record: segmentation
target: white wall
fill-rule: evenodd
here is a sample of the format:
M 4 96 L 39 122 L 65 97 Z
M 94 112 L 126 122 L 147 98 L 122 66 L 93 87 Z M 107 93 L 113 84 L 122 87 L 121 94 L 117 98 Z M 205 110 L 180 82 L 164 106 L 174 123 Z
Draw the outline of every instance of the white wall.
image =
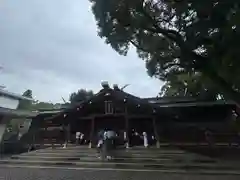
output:
M 0 107 L 12 109 L 16 109 L 19 103 L 19 100 L 13 99 L 9 97 L 4 96 L 0 96 Z

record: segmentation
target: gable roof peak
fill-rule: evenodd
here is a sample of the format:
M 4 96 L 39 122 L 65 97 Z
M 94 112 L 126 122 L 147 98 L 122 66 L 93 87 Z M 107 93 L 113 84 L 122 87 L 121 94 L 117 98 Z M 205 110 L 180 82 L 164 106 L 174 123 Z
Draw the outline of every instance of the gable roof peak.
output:
M 117 84 L 113 84 L 113 89 L 116 90 L 120 90 L 120 89 Z
M 103 88 L 104 89 L 109 89 L 110 87 L 108 81 L 103 81 L 102 80 L 101 85 Z

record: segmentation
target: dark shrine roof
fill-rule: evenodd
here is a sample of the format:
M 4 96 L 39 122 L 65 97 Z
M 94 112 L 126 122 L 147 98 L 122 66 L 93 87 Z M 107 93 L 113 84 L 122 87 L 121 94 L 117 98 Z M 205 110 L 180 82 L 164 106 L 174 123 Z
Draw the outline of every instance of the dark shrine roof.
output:
M 131 102 L 135 104 L 146 105 L 151 105 L 147 100 L 139 98 L 139 97 L 133 95 L 123 91 L 119 89 L 115 90 L 117 89 L 108 88 L 104 88 L 102 89 L 92 97 L 90 98 L 85 101 L 80 102 L 77 104 L 71 106 L 64 111 L 67 112 L 72 109 L 80 106 L 84 106 L 86 104 L 90 103 L 92 101 L 96 101 L 94 100 L 101 96 L 106 96 L 110 95 L 114 97 L 114 99 L 119 100 L 125 101 L 124 100 L 124 98 L 127 102 Z
M 120 89 L 116 89 L 108 87 L 104 87 L 104 88 L 100 90 L 100 91 L 90 98 L 84 101 L 78 103 L 74 105 L 70 105 L 69 107 L 56 111 L 49 112 L 49 115 L 46 114 L 47 112 L 43 113 L 43 112 L 39 114 L 44 114 L 46 115 L 41 115 L 46 117 L 53 118 L 58 117 L 75 111 L 80 107 L 84 107 L 84 106 L 89 104 L 89 103 L 98 101 L 99 99 L 107 97 L 109 95 L 113 96 L 116 100 L 124 101 L 124 99 L 128 102 L 138 105 L 138 104 L 142 106 L 143 105 L 148 107 L 154 109 L 161 111 L 162 108 L 180 108 L 187 107 L 185 108 L 194 107 L 202 107 L 221 106 L 225 106 L 230 108 L 235 106 L 235 104 L 230 102 L 226 102 L 221 100 L 217 101 L 206 101 L 199 99 L 190 98 L 182 97 L 163 97 L 147 98 L 143 98 L 137 97 L 124 91 Z
M 127 102 L 130 102 L 134 104 L 145 105 L 151 107 L 158 107 L 154 105 L 149 103 L 147 100 L 143 99 L 142 99 L 131 94 L 125 92 L 119 89 L 113 89 L 109 87 L 106 87 L 102 89 L 97 93 L 93 96 L 86 100 L 73 105 L 71 105 L 67 108 L 58 113 L 57 112 L 55 117 L 54 115 L 53 118 L 59 116 L 60 116 L 66 113 L 70 113 L 74 111 L 76 111 L 76 109 L 82 106 L 82 107 L 90 103 L 91 102 L 97 101 L 100 97 L 102 97 L 110 95 L 114 97 L 114 99 L 124 101 L 125 98 Z M 50 118 L 52 118 L 51 116 Z

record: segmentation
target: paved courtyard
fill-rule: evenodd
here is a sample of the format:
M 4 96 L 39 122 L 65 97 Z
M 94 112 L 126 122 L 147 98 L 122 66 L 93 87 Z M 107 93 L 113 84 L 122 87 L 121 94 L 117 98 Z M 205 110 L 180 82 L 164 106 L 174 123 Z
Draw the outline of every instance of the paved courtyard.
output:
M 47 169 L 25 168 L 0 168 L 0 180 L 161 180 L 204 180 L 232 180 L 236 180 L 240 178 L 240 176 L 230 175 L 210 175 L 188 174 L 176 174 L 172 173 L 150 172 L 135 172 L 127 171 L 129 172 L 117 171 L 109 171 L 103 170 L 105 171 L 93 170 L 75 170 L 53 169 Z

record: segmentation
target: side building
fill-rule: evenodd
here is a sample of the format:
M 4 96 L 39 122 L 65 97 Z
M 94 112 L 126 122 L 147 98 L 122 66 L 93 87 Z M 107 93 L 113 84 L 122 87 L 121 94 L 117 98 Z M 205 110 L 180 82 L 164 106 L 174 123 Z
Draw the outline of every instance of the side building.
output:
M 7 126 L 10 122 L 13 119 L 26 118 L 31 117 L 36 115 L 36 113 L 30 112 L 29 111 L 17 110 L 20 100 L 33 101 L 33 99 L 25 97 L 22 96 L 5 90 L 0 88 L 0 142 L 1 154 L 4 148 L 4 144 L 6 148 L 6 142 L 4 141 L 8 140 L 8 137 L 10 137 L 10 133 L 7 132 Z

